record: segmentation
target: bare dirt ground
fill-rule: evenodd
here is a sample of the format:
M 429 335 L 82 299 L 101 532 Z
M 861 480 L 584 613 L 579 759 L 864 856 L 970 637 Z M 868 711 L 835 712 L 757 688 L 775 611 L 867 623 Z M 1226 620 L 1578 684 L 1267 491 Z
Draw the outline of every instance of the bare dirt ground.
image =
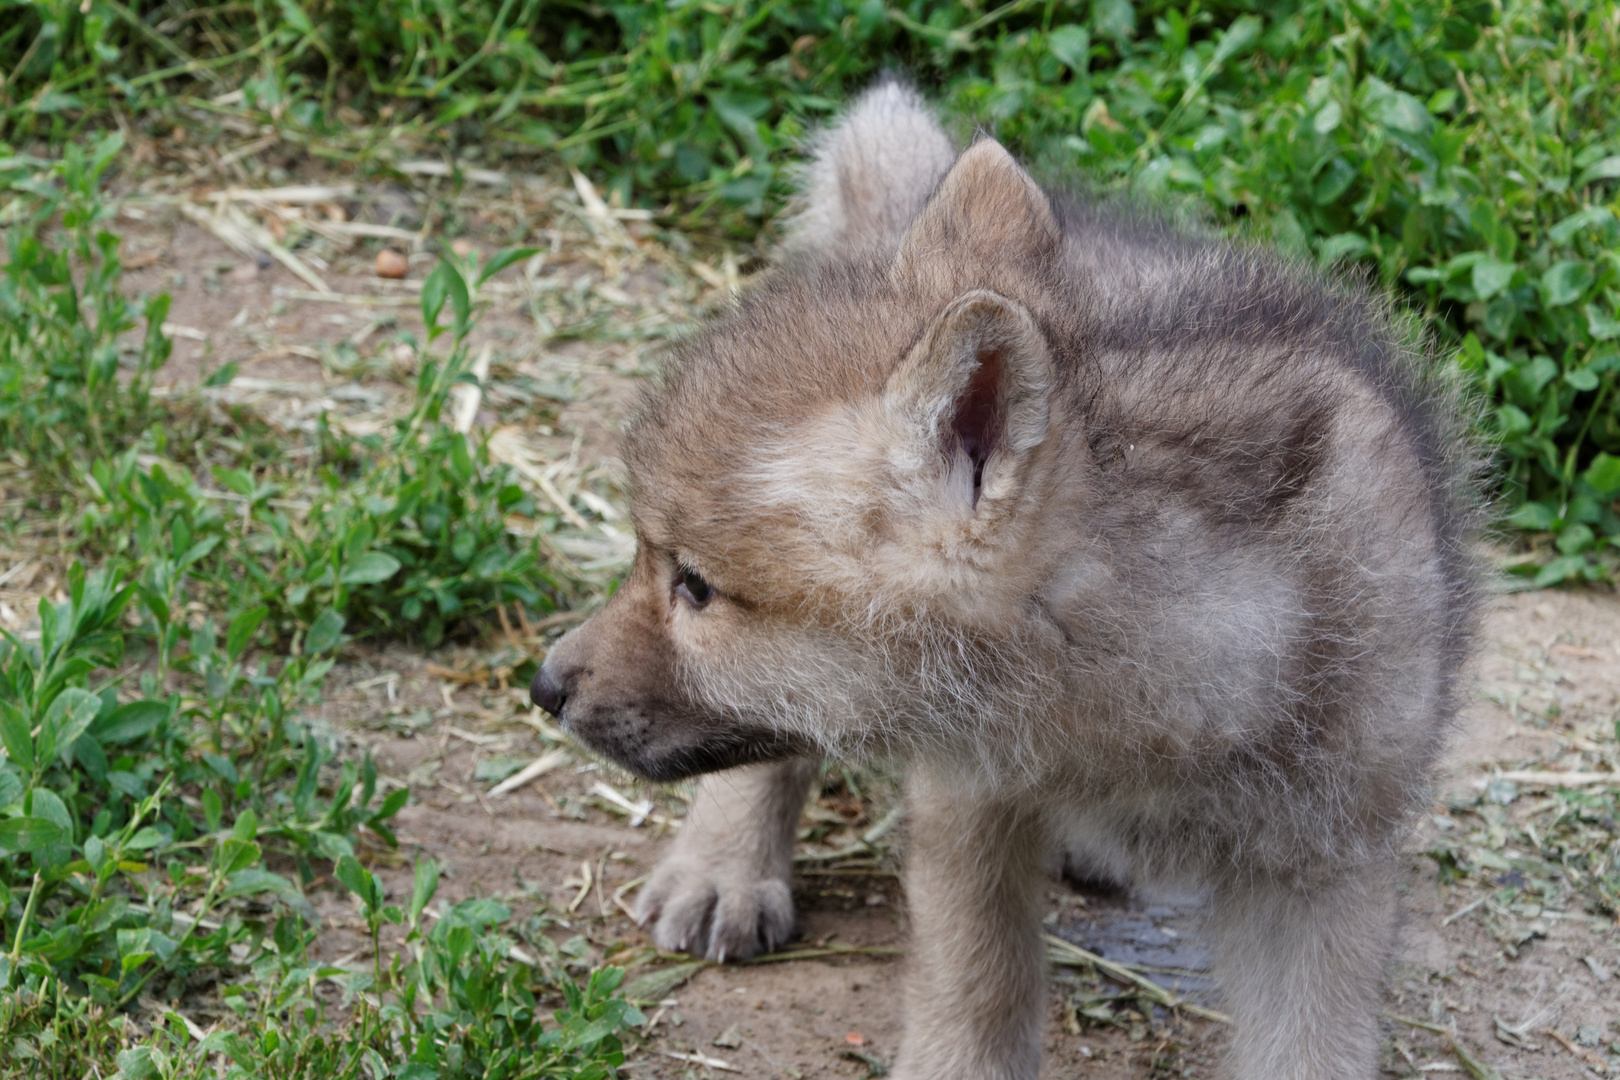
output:
M 803 930 L 788 952 L 814 955 L 776 962 L 691 968 L 656 953 L 625 911 L 679 822 L 680 793 L 643 791 L 622 774 L 570 752 L 516 688 L 485 669 L 510 644 L 496 632 L 489 643 L 423 656 L 400 647 L 351 649 L 332 676 L 321 720 L 416 794 L 399 819 L 400 857 L 378 856 L 392 892 L 409 891 L 409 859 L 429 854 L 447 868 L 439 902 L 497 896 L 576 963 L 623 963 L 653 1004 L 626 1071 L 633 1076 L 861 1077 L 879 1075 L 899 1044 L 905 915 L 894 854 L 904 846 L 904 823 L 863 854 L 839 860 L 825 856 L 865 834 L 893 802 L 892 785 L 834 772 L 808 808 L 796 893 Z M 1410 840 L 1402 878 L 1402 924 L 1385 1010 L 1435 1029 L 1385 1019 L 1384 1062 L 1393 1076 L 1456 1072 L 1556 1079 L 1620 1074 L 1620 928 L 1569 892 L 1560 903 L 1533 903 L 1513 868 L 1451 880 L 1430 852 L 1473 829 L 1496 829 L 1507 846 L 1546 795 L 1533 780 L 1492 785 L 1485 825 L 1480 794 L 1499 772 L 1614 770 L 1613 724 L 1620 709 L 1620 599 L 1597 590 L 1503 595 L 1492 600 L 1474 698 L 1457 733 L 1434 804 Z M 614 432 L 665 331 L 723 297 L 737 271 L 715 250 L 705 261 L 639 222 L 597 212 L 561 179 L 474 189 L 454 199 L 430 184 L 382 186 L 339 199 L 349 219 L 441 236 L 461 231 L 486 250 L 510 241 L 538 243 L 542 259 L 507 273 L 477 337 L 495 356 L 479 424 L 518 427 L 540 458 L 612 478 Z M 373 273 L 374 239 L 329 245 L 318 272 L 341 299 L 323 298 L 282 265 L 240 255 L 170 204 L 130 197 L 120 222 L 135 289 L 170 291 L 177 354 L 160 379 L 180 391 L 228 360 L 240 363 L 234 383 L 210 393 L 294 426 L 321 412 L 376 408 L 404 390 L 389 342 L 421 327 L 412 288 L 432 262 L 415 254 L 407 283 L 384 282 Z M 1054 968 L 1043 1077 L 1211 1076 L 1224 1039 L 1221 1024 L 1097 1001 L 1117 986 L 1082 970 Z M 1048 929 L 1114 959 L 1194 970 L 1178 984 L 1192 998 L 1218 1007 L 1219 995 L 1195 976 L 1206 960 L 1194 899 L 1085 894 L 1053 880 Z M 359 920 L 341 894 L 325 891 L 317 904 L 332 931 L 322 944 L 334 960 L 360 951 Z M 551 754 L 554 768 L 510 795 L 488 792 L 513 766 Z M 1609 859 L 1620 829 L 1608 819 Z M 591 497 L 613 499 L 610 482 Z

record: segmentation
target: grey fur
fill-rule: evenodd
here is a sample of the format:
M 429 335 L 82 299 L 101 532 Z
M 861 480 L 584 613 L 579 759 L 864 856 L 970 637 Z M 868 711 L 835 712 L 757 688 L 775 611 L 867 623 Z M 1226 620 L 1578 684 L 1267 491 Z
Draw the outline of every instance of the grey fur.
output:
M 840 122 L 811 139 L 803 181 L 804 194 L 797 212 L 790 219 L 786 244 L 789 250 L 830 250 L 876 243 L 893 243 L 919 211 L 956 158 L 957 149 L 940 128 L 915 90 L 894 76 L 885 76 L 853 103 Z
M 702 781 L 695 813 L 640 901 L 660 945 L 734 956 L 780 943 L 792 827 L 814 755 L 892 755 L 909 765 L 908 889 L 915 938 L 900 1080 L 1035 1077 L 1043 986 L 1038 884 L 1055 846 L 1080 847 L 1091 864 L 1144 881 L 1199 881 L 1213 890 L 1221 981 L 1237 1026 L 1227 1069 L 1233 1080 L 1317 1080 L 1374 1075 L 1376 1001 L 1392 936 L 1394 859 L 1456 709 L 1479 601 L 1470 547 L 1478 506 L 1459 396 L 1372 293 L 1257 250 L 1175 231 L 1155 219 L 1042 193 L 994 141 L 976 142 L 940 178 L 933 148 L 948 144 L 912 94 L 884 83 L 820 144 L 797 256 L 745 292 L 736 310 L 684 344 L 627 437 L 640 551 L 634 573 L 604 611 L 553 649 L 540 673 L 570 732 L 646 775 L 663 778 L 739 765 Z M 920 157 L 883 155 L 885 123 Z M 716 590 L 700 602 L 685 583 L 695 572 Z

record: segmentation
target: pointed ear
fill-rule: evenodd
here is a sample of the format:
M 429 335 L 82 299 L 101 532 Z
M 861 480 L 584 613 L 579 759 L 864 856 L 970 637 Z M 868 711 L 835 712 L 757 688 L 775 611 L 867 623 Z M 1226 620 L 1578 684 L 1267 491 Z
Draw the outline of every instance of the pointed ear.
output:
M 893 270 L 897 276 L 917 276 L 940 272 L 938 268 L 983 262 L 1050 257 L 1056 250 L 1061 234 L 1047 196 L 997 141 L 984 137 L 961 154 L 930 201 L 905 233 Z
M 884 399 L 919 453 L 903 464 L 943 474 L 950 497 L 963 500 L 969 512 L 985 516 L 1005 504 L 1021 489 L 1026 457 L 1047 438 L 1053 376 L 1051 358 L 1044 335 L 1026 309 L 1002 296 L 982 289 L 962 295 L 947 306 L 887 381 Z

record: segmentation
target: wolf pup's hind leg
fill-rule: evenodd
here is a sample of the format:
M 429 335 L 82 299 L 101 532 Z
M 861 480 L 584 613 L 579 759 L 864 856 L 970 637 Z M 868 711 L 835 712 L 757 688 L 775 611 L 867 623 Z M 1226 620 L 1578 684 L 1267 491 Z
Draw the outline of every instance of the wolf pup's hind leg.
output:
M 1216 891 L 1217 975 L 1235 1024 L 1225 1074 L 1233 1080 L 1334 1080 L 1375 1075 L 1379 1033 L 1374 1019 L 1394 936 L 1395 904 L 1390 867 L 1378 865 L 1334 868 L 1334 878 L 1305 885 L 1247 879 Z
M 783 944 L 793 934 L 794 918 L 789 882 L 797 824 L 817 762 L 800 758 L 775 763 L 746 766 L 704 776 L 698 782 L 693 803 L 669 854 L 665 856 L 641 890 L 636 911 L 638 922 L 652 925 L 654 939 L 661 949 L 686 951 L 720 961 L 745 959 Z

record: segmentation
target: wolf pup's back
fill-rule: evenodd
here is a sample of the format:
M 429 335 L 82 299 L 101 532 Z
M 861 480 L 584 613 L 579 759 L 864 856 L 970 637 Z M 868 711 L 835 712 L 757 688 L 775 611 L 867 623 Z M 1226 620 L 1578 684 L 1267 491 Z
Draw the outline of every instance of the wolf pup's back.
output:
M 1390 939 L 1395 851 L 1454 713 L 1476 614 L 1469 452 L 1454 390 L 1410 346 L 1381 300 L 1259 250 L 1182 234 L 1150 218 L 1056 197 L 1040 189 L 996 142 L 983 138 L 958 155 L 910 89 L 881 82 L 819 144 L 786 263 L 746 289 L 733 310 L 681 345 L 626 436 L 639 550 L 631 577 L 601 613 L 556 645 L 536 678 L 532 695 L 584 742 L 654 779 L 728 770 L 703 784 L 676 846 L 642 892 L 640 912 L 661 945 L 732 958 L 773 947 L 792 933 L 788 878 L 797 813 L 817 757 L 887 753 L 908 766 L 908 890 L 915 934 L 908 1028 L 896 1071 L 904 1079 L 1035 1076 L 1044 987 L 1039 927 L 1042 867 L 1052 846 L 1076 843 L 1137 878 L 1196 878 L 1213 888 L 1222 985 L 1236 1025 L 1229 1070 L 1241 1079 L 1372 1076 L 1376 1050 L 1375 1008 Z

